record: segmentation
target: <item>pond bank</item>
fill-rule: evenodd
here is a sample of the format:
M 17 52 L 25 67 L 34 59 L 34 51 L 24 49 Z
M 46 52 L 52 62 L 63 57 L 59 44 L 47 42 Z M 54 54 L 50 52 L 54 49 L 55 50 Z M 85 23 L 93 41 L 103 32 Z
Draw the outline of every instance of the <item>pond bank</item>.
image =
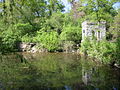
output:
M 17 44 L 18 49 L 20 52 L 33 53 L 48 53 L 49 52 L 48 49 L 45 48 L 41 45 L 37 43 L 31 43 L 21 42 Z M 60 51 L 58 50 L 54 51 L 54 53 L 64 52 L 65 53 L 76 53 L 84 56 L 85 57 L 91 58 L 91 60 L 93 60 L 95 62 L 103 64 L 105 63 L 102 63 L 102 61 L 98 59 L 93 56 L 94 57 L 89 56 L 87 53 L 83 53 L 79 51 L 81 50 L 78 48 L 75 49 L 73 46 L 68 46 L 70 47 L 67 47 Z M 110 62 L 106 65 L 111 65 L 109 66 L 120 68 L 120 65 L 113 61 L 111 62 Z
M 29 52 L 33 53 L 40 52 L 49 52 L 47 48 L 43 47 L 41 44 L 35 43 L 30 43 L 20 42 L 20 44 L 19 42 L 17 46 L 19 51 L 22 52 Z M 71 52 L 75 53 L 73 52 L 79 53 L 80 52 L 79 47 L 77 47 L 72 45 L 70 46 L 66 46 L 64 49 L 64 47 L 58 50 L 53 51 L 56 52 L 64 52 L 69 53 L 67 52 Z

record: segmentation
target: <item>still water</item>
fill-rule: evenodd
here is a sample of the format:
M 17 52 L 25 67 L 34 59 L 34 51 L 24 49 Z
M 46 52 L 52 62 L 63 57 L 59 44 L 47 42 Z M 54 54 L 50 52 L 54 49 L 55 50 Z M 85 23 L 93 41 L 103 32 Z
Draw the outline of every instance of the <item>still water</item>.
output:
M 6 55 L 1 55 L 0 58 L 0 90 L 120 90 L 120 70 L 119 70 L 116 68 L 112 68 L 108 66 L 104 66 L 83 57 L 77 54 L 54 53 L 38 53 L 34 54 L 26 53 L 16 53 L 12 54 Z

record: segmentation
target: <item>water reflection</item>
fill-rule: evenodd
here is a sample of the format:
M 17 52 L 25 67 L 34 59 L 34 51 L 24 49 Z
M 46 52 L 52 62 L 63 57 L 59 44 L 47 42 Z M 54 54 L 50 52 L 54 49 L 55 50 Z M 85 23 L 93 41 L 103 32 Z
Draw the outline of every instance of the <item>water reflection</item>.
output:
M 37 54 L 21 53 L 14 53 L 16 54 L 4 55 L 0 56 L 0 90 L 119 90 L 120 88 L 120 74 L 119 70 L 115 69 L 105 66 L 95 65 L 97 64 L 93 62 L 84 58 L 79 55 L 75 54 L 55 53 L 41 53 Z

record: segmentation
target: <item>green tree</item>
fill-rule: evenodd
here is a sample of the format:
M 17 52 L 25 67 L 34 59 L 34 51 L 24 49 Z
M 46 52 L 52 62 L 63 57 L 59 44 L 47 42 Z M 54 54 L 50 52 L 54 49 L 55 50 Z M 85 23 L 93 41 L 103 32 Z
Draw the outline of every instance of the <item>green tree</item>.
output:
M 117 40 L 120 36 L 120 10 L 117 15 L 116 17 L 115 15 L 114 22 L 111 26 L 110 28 L 110 32 L 113 36 L 113 40 Z
M 117 16 L 115 16 L 114 21 L 114 23 L 112 24 L 110 28 L 110 32 L 108 33 L 112 34 L 112 41 L 116 42 L 116 47 L 117 45 L 116 50 L 116 55 L 115 59 L 116 57 L 116 61 L 119 65 L 120 63 L 120 11 L 119 11 Z
M 118 1 L 116 0 L 81 0 L 81 3 L 84 5 L 81 9 L 86 13 L 87 17 L 85 18 L 90 19 L 94 20 L 92 19 L 94 19 L 98 21 L 101 21 L 99 20 L 103 19 L 110 22 L 111 21 L 112 21 L 114 16 L 117 14 L 115 8 L 114 10 L 113 5 Z
M 81 38 L 82 34 L 81 36 L 82 33 L 81 32 L 81 28 L 79 26 L 75 27 L 77 26 L 73 26 L 70 24 L 66 26 L 65 25 L 62 32 L 60 36 L 61 40 L 64 41 L 72 41 L 78 44 L 79 42 L 80 44 Z
M 49 14 L 47 14 L 51 16 L 52 14 L 52 13 L 60 11 L 62 11 L 60 12 L 64 11 L 64 6 L 62 2 L 60 1 L 62 0 L 48 0 L 48 10 Z
M 49 29 L 45 28 L 48 30 L 46 31 L 50 30 L 55 31 L 60 35 L 62 31 L 64 23 L 64 14 L 63 14 L 60 12 L 56 12 L 55 14 L 54 12 L 50 18 L 46 20 L 45 26 L 51 28 Z

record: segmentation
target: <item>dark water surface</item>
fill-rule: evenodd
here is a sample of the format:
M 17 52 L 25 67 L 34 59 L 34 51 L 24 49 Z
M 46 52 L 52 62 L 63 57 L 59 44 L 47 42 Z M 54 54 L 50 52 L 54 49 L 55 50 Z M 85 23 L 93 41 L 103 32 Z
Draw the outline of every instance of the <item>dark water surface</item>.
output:
M 88 60 L 84 58 L 79 55 L 75 54 L 55 53 L 39 53 L 35 54 L 21 53 L 14 53 L 16 54 L 5 55 L 1 55 L 0 58 L 0 90 L 120 90 L 120 72 L 119 70 L 115 68 L 111 68 L 107 66 L 103 66 L 99 64 L 88 59 Z

